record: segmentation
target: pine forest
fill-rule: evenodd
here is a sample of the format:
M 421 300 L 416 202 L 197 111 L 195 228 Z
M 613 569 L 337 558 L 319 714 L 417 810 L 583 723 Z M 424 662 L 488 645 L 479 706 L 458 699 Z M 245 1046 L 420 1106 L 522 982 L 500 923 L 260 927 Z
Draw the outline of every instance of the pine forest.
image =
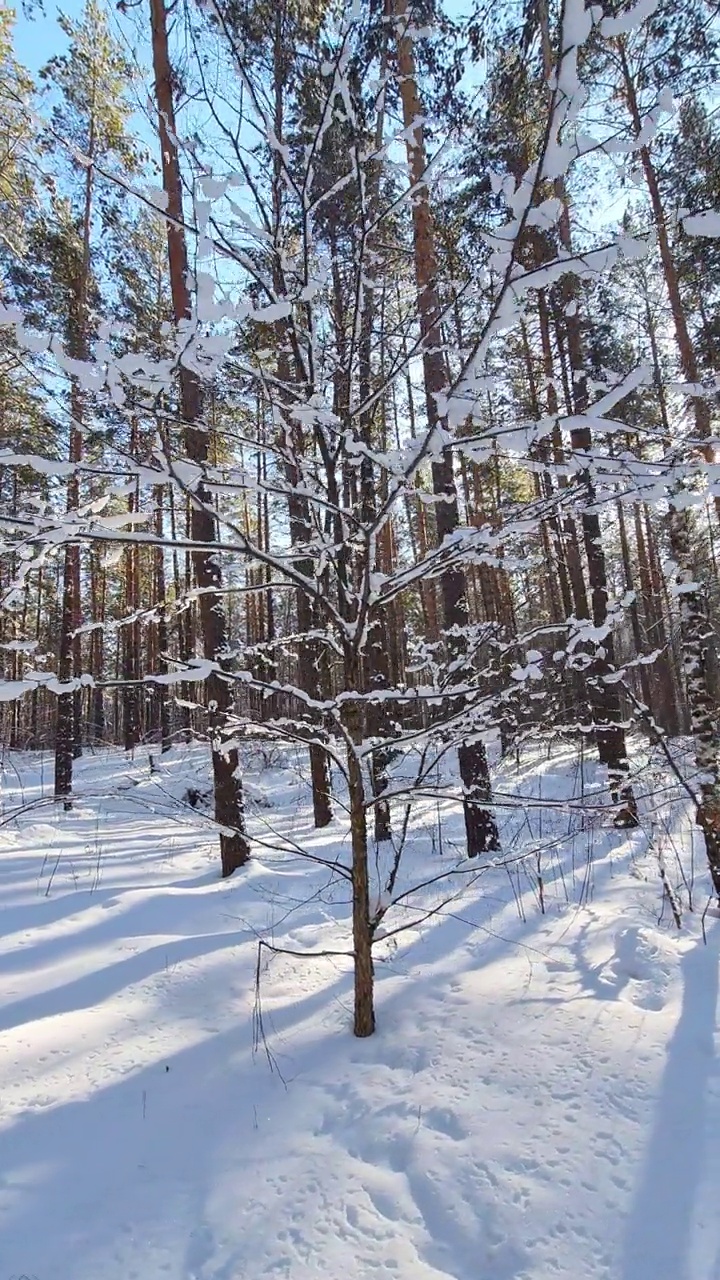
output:
M 0 3 L 0 1022 L 0 1277 L 58 1280 L 710 1280 L 720 1274 L 717 993 L 720 931 L 720 9 L 710 0 L 93 0 L 27 0 L 18 13 Z

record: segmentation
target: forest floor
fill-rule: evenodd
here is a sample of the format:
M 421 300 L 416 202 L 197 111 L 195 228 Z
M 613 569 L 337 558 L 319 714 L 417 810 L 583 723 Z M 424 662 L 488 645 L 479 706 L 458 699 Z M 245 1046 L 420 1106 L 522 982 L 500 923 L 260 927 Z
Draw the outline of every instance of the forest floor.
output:
M 66 815 L 51 803 L 51 756 L 4 753 L 0 841 L 0 1280 L 437 1280 L 720 1280 L 720 1044 L 716 1031 L 720 921 L 706 917 L 707 879 L 686 796 L 639 742 L 633 759 L 644 825 L 630 834 L 608 828 L 598 771 L 569 742 L 542 740 L 496 767 L 506 865 L 483 871 L 459 859 L 462 817 L 452 801 L 417 800 L 411 810 L 401 887 L 432 880 L 386 917 L 387 929 L 407 923 L 407 931 L 377 945 L 377 1035 L 361 1042 L 351 1036 L 351 964 L 341 955 L 305 959 L 266 954 L 260 970 L 261 1035 L 256 1008 L 257 937 L 297 951 L 348 950 L 348 883 L 300 854 L 348 858 L 345 817 L 315 833 L 301 755 L 247 747 L 248 820 L 257 852 L 248 868 L 221 883 L 212 826 L 203 810 L 182 802 L 189 785 L 204 786 L 202 748 L 176 748 L 152 775 L 146 754 L 96 753 L 77 763 L 77 805 Z M 660 859 L 684 909 L 679 931 L 661 887 Z

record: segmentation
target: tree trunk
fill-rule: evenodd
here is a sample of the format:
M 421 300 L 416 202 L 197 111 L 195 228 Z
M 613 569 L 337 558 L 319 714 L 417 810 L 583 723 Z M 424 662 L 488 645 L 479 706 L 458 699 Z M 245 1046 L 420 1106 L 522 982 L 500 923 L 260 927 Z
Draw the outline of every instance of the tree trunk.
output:
M 346 716 L 346 724 L 351 741 L 348 745 L 348 772 L 351 837 L 352 922 L 354 969 L 354 1033 L 358 1038 L 372 1035 L 375 1029 L 374 992 L 374 969 L 372 953 L 372 929 L 370 917 L 367 827 L 362 769 L 355 748 L 362 741 L 362 717 L 358 704 L 351 704 Z M 356 682 L 351 679 L 346 687 L 353 688 Z
M 670 537 L 672 553 L 678 565 L 677 588 L 679 598 L 683 661 L 696 763 L 700 776 L 701 802 L 697 809 L 696 820 L 703 833 L 711 878 L 716 895 L 720 900 L 720 717 L 709 687 L 708 642 L 713 633 L 709 622 L 704 594 L 695 582 L 692 563 L 691 528 L 687 512 L 670 507 Z
M 82 657 L 80 636 L 76 632 L 80 622 L 80 545 L 69 543 L 66 548 L 64 558 L 63 591 L 58 661 L 58 681 L 65 684 L 80 676 Z M 70 808 L 73 774 L 73 760 L 81 755 L 82 730 L 81 717 L 81 689 L 58 694 L 56 736 L 54 793 L 56 799 L 63 798 L 65 810 Z M 73 307 L 67 323 L 68 354 L 76 360 L 87 359 L 87 299 L 90 270 L 90 239 L 93 193 L 93 168 L 91 163 L 86 169 L 83 223 L 83 250 L 79 273 L 73 283 Z M 71 421 L 69 445 L 69 462 L 78 465 L 82 458 L 83 444 L 84 400 L 78 379 L 71 375 L 70 386 Z M 78 509 L 80 493 L 78 469 L 70 475 L 67 492 L 67 512 Z M 95 119 L 93 110 L 91 114 L 89 149 L 91 160 L 95 152 Z
M 683 374 L 689 384 L 696 385 L 700 382 L 699 369 L 681 296 L 677 272 L 671 250 L 665 213 L 657 175 L 648 147 L 643 145 L 640 149 L 640 158 L 653 214 L 663 275 L 671 310 L 674 331 Z M 642 128 L 642 121 L 635 86 L 627 59 L 624 41 L 620 38 L 617 42 L 622 70 L 625 94 L 634 130 L 640 135 Z M 711 414 L 709 401 L 704 396 L 694 396 L 692 400 L 698 438 L 705 441 L 711 434 Z M 709 443 L 702 450 L 708 463 L 715 464 L 715 448 Z M 715 496 L 714 503 L 716 515 L 720 520 L 720 496 Z
M 140 606 L 139 573 L 139 546 L 130 544 L 125 551 L 125 607 L 126 619 L 123 629 L 123 720 L 124 748 L 126 752 L 133 752 L 139 743 L 141 735 L 140 713 L 141 677 L 140 650 L 140 625 L 137 616 Z M 131 458 L 137 458 L 137 425 L 134 419 L 131 426 L 130 447 Z M 128 513 L 133 514 L 139 509 L 137 485 L 128 496 Z
M 423 615 L 425 636 L 429 643 L 435 645 L 440 641 L 440 629 L 436 585 L 433 579 L 419 582 L 419 591 Z M 428 526 L 427 509 L 419 495 L 414 504 L 414 512 L 417 529 L 417 549 L 422 560 L 426 558 L 429 549 L 430 535 Z M 406 379 L 408 422 L 411 439 L 416 439 L 416 430 L 415 403 L 411 377 L 408 372 Z M 414 541 L 413 526 L 413 513 L 409 497 L 406 496 L 407 517 L 411 540 Z M 398 448 L 402 445 L 396 419 L 396 440 Z M 393 396 L 396 390 L 393 382 Z
M 630 603 L 629 608 L 635 651 L 637 658 L 644 656 L 644 648 L 636 593 L 634 586 L 633 569 L 630 554 L 630 550 L 624 511 L 622 501 L 618 500 L 616 505 L 620 537 L 620 543 L 626 589 L 633 597 Z M 647 665 L 641 663 L 639 669 L 642 695 L 644 703 L 649 709 L 653 711 L 653 699 L 649 674 Z
M 66 810 L 72 807 L 71 797 L 73 782 L 73 749 L 75 721 L 73 691 L 58 693 L 55 743 L 54 795 L 56 799 L 62 799 Z M 72 553 L 74 549 L 67 545 L 64 555 L 62 604 L 57 671 L 58 681 L 62 685 L 71 683 L 73 671 L 73 655 L 72 636 L 73 620 L 75 616 L 74 591 L 75 578 L 73 572 Z
M 237 748 L 226 744 L 228 713 L 232 704 L 231 685 L 222 673 L 223 657 L 227 647 L 226 616 L 221 594 L 222 576 L 217 556 L 205 548 L 216 542 L 215 521 L 205 480 L 201 478 L 194 492 L 190 520 L 192 540 L 204 546 L 192 553 L 195 580 L 200 590 L 199 604 L 204 656 L 221 668 L 212 672 L 207 681 L 208 713 L 212 755 L 215 820 L 221 829 L 220 840 L 222 876 L 227 877 L 248 860 L 251 851 L 246 837 L 242 787 L 238 774 L 239 762 Z M 163 186 L 167 200 L 167 239 L 171 293 L 176 326 L 192 317 L 186 241 L 184 233 L 182 191 L 173 99 L 173 76 L 169 57 L 165 1 L 150 0 L 154 79 L 162 160 Z M 200 381 L 196 373 L 183 364 L 179 374 L 181 415 L 185 423 L 184 442 L 188 457 L 204 471 L 209 455 L 208 431 L 201 422 L 202 402 Z
M 550 603 L 549 613 L 552 623 L 565 622 L 573 613 L 560 522 L 554 514 L 540 521 L 541 538 L 546 566 Z M 533 364 L 533 358 L 526 325 L 521 321 L 521 331 L 526 372 L 530 395 L 530 407 L 535 420 L 540 421 L 542 413 Z M 536 496 L 551 500 L 554 492 L 551 474 L 546 470 L 540 475 L 534 473 Z M 543 347 L 543 370 L 547 391 L 551 388 L 552 368 L 552 353 Z M 549 441 L 545 439 L 539 443 L 534 452 L 540 462 L 549 463 Z M 548 356 L 551 365 L 548 370 Z
M 284 133 L 283 106 L 289 52 L 283 30 L 284 6 L 279 3 L 273 9 L 274 22 L 272 38 L 273 78 L 273 123 L 277 145 L 273 150 L 272 201 L 276 241 L 273 263 L 273 280 L 277 297 L 283 297 L 285 292 L 280 250 L 284 181 L 279 147 Z M 304 480 L 301 473 L 305 444 L 300 424 L 289 416 L 286 404 L 281 403 L 282 439 L 287 484 L 291 544 L 294 548 L 307 546 L 311 537 L 312 527 L 309 500 L 298 491 Z M 310 697 L 318 699 L 321 683 L 321 651 L 317 640 L 312 636 L 317 620 L 313 598 L 299 586 L 296 591 L 298 642 L 298 683 L 301 690 Z M 316 828 L 325 828 L 332 820 L 333 814 L 331 802 L 332 782 L 329 757 L 320 739 L 308 743 L 314 820 Z M 296 381 L 304 381 L 301 361 L 294 343 L 291 323 L 281 321 L 278 327 L 278 381 L 286 387 L 292 382 L 290 347 L 295 355 Z M 315 567 L 311 556 L 301 555 L 295 562 L 295 567 L 309 582 L 314 579 Z M 322 739 L 324 732 L 322 726 L 312 726 L 316 738 Z
M 154 629 L 155 633 L 155 663 L 160 674 L 166 674 L 168 667 L 167 659 L 169 643 L 169 633 L 165 603 L 166 595 L 165 554 L 162 546 L 155 547 L 153 567 L 153 586 L 155 613 Z M 159 683 L 154 692 L 155 716 L 156 729 L 159 733 L 162 754 L 170 749 L 171 741 L 169 707 L 166 687 Z M 160 538 L 164 538 L 163 486 L 155 486 L 155 532 Z
M 695 580 L 690 522 L 687 512 L 674 505 L 671 492 L 669 525 L 671 550 L 677 565 L 676 589 L 679 599 L 683 663 L 697 766 L 701 776 L 701 802 L 697 811 L 697 822 L 703 833 L 711 877 L 716 894 L 720 897 L 720 719 L 710 690 L 708 660 L 708 643 L 711 633 L 705 597 Z M 699 371 L 680 293 L 678 278 L 670 247 L 666 218 L 656 173 L 648 147 L 641 147 L 640 156 L 656 228 L 663 274 L 670 304 L 677 346 L 684 376 L 691 385 L 699 383 Z M 635 130 L 640 134 L 642 123 L 635 88 L 622 39 L 618 42 L 626 99 Z M 705 440 L 711 432 L 710 406 L 706 398 L 693 397 L 697 436 Z M 715 449 L 709 443 L 702 451 L 709 462 L 715 462 Z M 720 498 L 715 498 L 715 510 L 720 518 Z M 657 370 L 657 349 L 652 353 Z
M 90 649 L 90 670 L 95 684 L 91 691 L 90 712 L 91 743 L 95 745 L 102 742 L 105 730 L 103 689 L 101 683 L 104 667 L 104 635 L 106 584 L 106 572 L 99 553 L 96 549 L 91 552 L 90 561 L 90 575 L 92 615 L 95 625 L 91 634 Z
M 396 50 L 409 171 L 414 190 L 412 209 L 415 272 L 422 343 L 428 432 L 432 435 L 444 425 L 440 417 L 437 398 L 445 391 L 446 385 L 437 283 L 437 264 L 434 227 L 425 175 L 427 161 L 412 39 L 406 32 L 408 17 L 406 0 L 395 0 Z M 491 800 L 490 778 L 485 746 L 479 738 L 462 743 L 458 751 L 467 841 L 468 857 L 499 849 L 498 829 L 492 811 L 486 807 Z M 441 580 L 444 623 L 448 651 L 452 662 L 456 664 L 467 654 L 468 601 L 465 574 L 461 568 L 451 568 L 444 573 Z M 456 531 L 459 519 L 452 450 L 445 444 L 439 457 L 432 461 L 433 490 L 438 500 L 435 507 L 438 545 Z
M 596 723 L 596 735 L 600 760 L 607 766 L 613 800 L 621 805 L 614 820 L 617 827 L 637 826 L 637 804 L 628 780 L 629 768 L 618 687 L 606 680 L 614 666 L 613 635 L 609 629 L 601 646 L 596 645 L 588 692 Z M 589 400 L 584 364 L 583 344 L 578 311 L 577 280 L 570 274 L 565 274 L 559 287 L 562 306 L 556 313 L 557 331 L 566 335 L 570 377 L 565 379 L 565 393 L 569 410 L 580 416 L 586 413 Z M 601 630 L 607 626 L 608 614 L 607 574 L 599 514 L 594 510 L 595 492 L 589 468 L 582 468 L 579 478 L 585 491 L 581 519 L 591 598 L 591 614 L 594 627 Z M 572 253 L 572 239 L 567 191 L 563 176 L 554 179 L 554 194 L 560 202 L 558 229 L 562 247 L 568 255 Z M 548 81 L 554 70 L 546 0 L 538 0 L 544 73 Z M 570 431 L 572 451 L 590 457 L 592 437 L 589 427 L 581 426 Z
M 369 620 L 365 665 L 365 687 L 368 692 L 387 690 L 390 686 L 390 649 L 387 609 L 381 609 Z M 374 835 L 377 842 L 392 838 L 390 804 L 383 796 L 389 785 L 389 769 L 392 759 L 392 749 L 386 744 L 372 751 L 371 772 L 376 802 L 374 808 Z M 359 399 L 361 403 L 369 399 L 372 390 L 371 343 L 374 319 L 373 268 L 369 266 L 363 269 L 371 285 L 364 290 L 358 358 Z M 361 458 L 360 477 L 360 514 L 362 522 L 367 526 L 375 518 L 377 507 L 376 483 L 373 464 L 365 453 Z M 386 743 L 391 736 L 392 715 L 390 705 L 386 699 L 368 703 L 367 726 L 369 735 Z M 371 451 L 376 443 L 373 439 L 373 410 L 361 415 L 360 436 L 367 449 Z M 374 573 L 382 568 L 380 561 L 383 531 L 387 528 L 388 517 L 375 539 L 377 562 L 370 567 Z M 368 195 L 368 208 L 371 216 L 375 208 L 378 183 L 371 183 Z M 372 264 L 372 244 L 366 248 Z M 381 146 L 381 139 L 376 138 L 376 147 Z

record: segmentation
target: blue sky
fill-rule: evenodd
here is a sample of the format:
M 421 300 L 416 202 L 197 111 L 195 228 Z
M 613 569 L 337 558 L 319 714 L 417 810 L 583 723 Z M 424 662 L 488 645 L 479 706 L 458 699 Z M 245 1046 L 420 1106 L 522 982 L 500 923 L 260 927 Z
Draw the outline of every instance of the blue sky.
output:
M 80 18 L 84 5 L 84 0 L 65 0 L 60 6 L 52 0 L 45 0 L 45 14 L 36 3 L 32 5 L 34 16 L 28 17 L 23 11 L 21 0 L 16 5 L 15 46 L 18 60 L 34 74 L 54 55 L 63 51 L 68 42 L 57 22 L 57 13 L 62 12 L 72 19 Z M 473 0 L 445 0 L 444 8 L 446 13 L 455 18 L 467 13 L 472 7 Z M 111 0 L 107 11 L 119 20 L 115 24 L 118 29 L 122 29 L 122 20 Z
M 61 10 L 72 18 L 79 16 L 83 7 L 81 0 L 68 0 L 60 6 L 48 2 L 44 16 L 38 8 L 33 18 L 27 18 L 20 7 L 16 8 L 15 43 L 17 59 L 34 74 L 55 54 L 61 52 L 67 46 L 67 40 L 57 22 L 57 14 Z

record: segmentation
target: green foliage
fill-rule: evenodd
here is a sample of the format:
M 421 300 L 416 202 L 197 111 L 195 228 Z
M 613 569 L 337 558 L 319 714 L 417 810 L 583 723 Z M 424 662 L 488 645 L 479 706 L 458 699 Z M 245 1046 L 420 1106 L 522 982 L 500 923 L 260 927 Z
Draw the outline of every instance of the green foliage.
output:
M 31 79 L 14 57 L 12 42 L 14 11 L 0 7 L 0 252 L 9 250 L 13 255 L 21 254 L 23 247 L 25 222 L 34 199 L 34 187 L 32 177 L 32 161 L 33 129 L 30 112 L 33 95 L 33 85 Z

